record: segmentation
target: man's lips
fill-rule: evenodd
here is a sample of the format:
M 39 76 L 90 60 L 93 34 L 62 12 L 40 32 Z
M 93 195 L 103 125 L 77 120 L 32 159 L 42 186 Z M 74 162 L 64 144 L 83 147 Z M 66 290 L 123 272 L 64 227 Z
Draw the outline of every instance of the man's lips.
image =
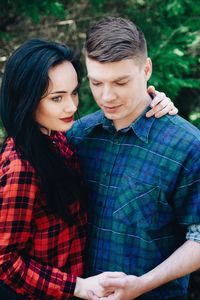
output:
M 110 110 L 110 112 L 115 111 L 122 106 L 120 105 L 116 106 L 109 107 L 107 106 L 102 106 L 103 110 L 108 111 L 109 112 Z
M 62 121 L 66 123 L 72 122 L 74 117 L 72 115 L 71 117 L 61 118 L 59 119 Z

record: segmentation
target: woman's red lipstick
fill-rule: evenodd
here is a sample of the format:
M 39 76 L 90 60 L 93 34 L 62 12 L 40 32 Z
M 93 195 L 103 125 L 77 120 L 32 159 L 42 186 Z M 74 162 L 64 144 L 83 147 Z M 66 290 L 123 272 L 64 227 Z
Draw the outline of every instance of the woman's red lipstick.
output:
M 66 123 L 72 122 L 73 120 L 73 116 L 65 118 L 60 118 L 60 120 Z

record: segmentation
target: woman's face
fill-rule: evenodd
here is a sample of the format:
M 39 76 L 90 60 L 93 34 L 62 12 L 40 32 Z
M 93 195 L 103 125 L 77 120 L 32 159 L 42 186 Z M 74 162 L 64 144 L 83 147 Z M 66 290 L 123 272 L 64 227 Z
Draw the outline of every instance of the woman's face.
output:
M 75 112 L 77 111 L 78 101 L 78 83 L 77 74 L 73 66 L 70 61 L 66 61 L 50 69 L 48 74 L 49 76 L 49 84 L 47 92 L 41 100 L 38 105 L 35 114 L 35 118 L 36 122 L 40 125 L 41 131 L 45 134 L 50 134 L 51 131 L 65 131 L 69 130 L 72 126 Z

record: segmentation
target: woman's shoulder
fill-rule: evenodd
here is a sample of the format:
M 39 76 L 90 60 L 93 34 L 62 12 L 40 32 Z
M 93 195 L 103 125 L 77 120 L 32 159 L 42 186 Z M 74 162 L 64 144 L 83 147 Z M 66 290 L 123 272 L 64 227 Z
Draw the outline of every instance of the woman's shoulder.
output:
M 1 149 L 0 158 L 0 171 L 1 175 L 8 172 L 8 173 L 19 172 L 28 172 L 32 174 L 33 175 L 35 175 L 35 170 L 31 165 L 28 160 L 25 160 L 20 157 L 20 155 L 17 150 L 13 138 L 9 137 L 8 137 L 3 144 Z
M 12 138 L 7 138 L 4 143 L 1 149 L 0 162 L 0 195 L 1 199 L 7 203 L 6 201 L 10 201 L 10 203 L 18 202 L 28 201 L 32 205 L 40 191 L 40 187 L 37 175 L 35 170 L 27 160 L 23 160 L 20 155 L 16 149 L 15 144 Z

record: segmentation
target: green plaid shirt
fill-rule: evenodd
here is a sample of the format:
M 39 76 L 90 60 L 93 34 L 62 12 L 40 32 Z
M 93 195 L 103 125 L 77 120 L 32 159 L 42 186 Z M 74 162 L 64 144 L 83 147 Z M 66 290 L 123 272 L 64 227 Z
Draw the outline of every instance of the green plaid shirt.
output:
M 89 191 L 88 209 L 89 213 L 89 231 L 88 262 L 87 275 L 92 275 L 105 271 L 122 271 L 128 274 L 141 275 L 154 268 L 163 261 L 186 240 L 186 232 L 189 225 L 200 223 L 200 131 L 179 116 L 166 116 L 160 119 L 146 118 L 145 113 L 127 128 L 117 131 L 110 120 L 106 119 L 101 110 L 77 121 L 68 135 L 69 140 L 76 148 Z M 165 299 L 186 294 L 188 285 L 188 275 L 169 283 L 144 295 L 139 299 Z

